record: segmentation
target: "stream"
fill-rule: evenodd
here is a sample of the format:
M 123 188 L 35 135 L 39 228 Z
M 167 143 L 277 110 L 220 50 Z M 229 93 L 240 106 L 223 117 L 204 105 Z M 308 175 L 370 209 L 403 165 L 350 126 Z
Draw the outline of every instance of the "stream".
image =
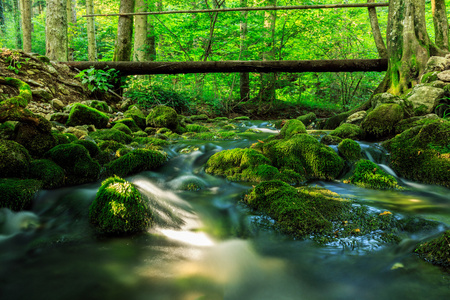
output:
M 381 244 L 376 240 L 356 238 L 348 243 L 334 243 L 322 246 L 308 240 L 294 240 L 275 231 L 269 226 L 272 221 L 252 211 L 239 201 L 244 192 L 253 186 L 249 183 L 237 183 L 203 173 L 203 165 L 211 155 L 221 150 L 247 146 L 276 132 L 267 122 L 243 123 L 242 130 L 252 127 L 263 131 L 252 140 L 179 142 L 166 149 L 170 159 L 162 168 L 137 174 L 126 178 L 137 186 L 143 195 L 149 199 L 154 212 L 154 225 L 147 233 L 121 238 L 102 238 L 95 235 L 88 222 L 88 210 L 102 182 L 67 188 L 40 191 L 35 199 L 32 211 L 14 212 L 0 208 L 0 300 L 23 299 L 85 299 L 156 299 L 160 300 L 228 299 L 232 300 L 303 299 L 450 299 L 450 275 L 418 258 L 413 252 L 415 244 L 421 239 L 434 236 L 450 224 L 450 189 L 417 183 L 398 178 L 407 191 L 380 191 L 365 189 L 335 181 L 331 182 L 315 181 L 307 184 L 323 186 L 344 196 L 354 197 L 376 211 L 388 210 L 398 216 L 418 216 L 443 222 L 435 231 L 414 233 L 397 245 Z M 396 174 L 388 167 L 387 154 L 377 144 L 361 143 L 364 155 L 379 164 L 389 173 Z M 187 181 L 198 181 L 205 187 L 197 191 L 186 191 L 179 188 Z

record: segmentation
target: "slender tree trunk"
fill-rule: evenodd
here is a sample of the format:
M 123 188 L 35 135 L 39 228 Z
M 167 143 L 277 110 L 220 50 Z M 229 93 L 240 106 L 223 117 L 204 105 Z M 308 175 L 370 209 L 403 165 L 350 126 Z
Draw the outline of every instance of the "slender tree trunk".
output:
M 277 17 L 276 11 L 270 11 L 266 12 L 265 11 L 264 30 L 266 51 L 263 54 L 263 60 L 274 60 L 275 54 L 275 37 L 276 15 Z M 275 101 L 275 89 L 276 73 L 261 73 L 261 83 L 259 95 L 260 101 L 271 102 Z M 267 0 L 266 3 L 267 6 L 276 6 L 278 1 L 274 0 Z
M 121 16 L 119 18 L 117 35 L 115 43 L 115 48 L 113 60 L 116 61 L 130 61 L 131 57 L 131 53 L 133 41 L 132 42 L 133 28 L 133 16 Z M 135 0 L 121 0 L 119 13 L 134 13 Z
M 90 17 L 88 18 L 87 19 L 87 26 L 88 48 L 88 60 L 91 61 L 97 61 L 96 36 L 95 38 L 95 21 L 94 17 Z M 92 14 L 94 13 L 94 9 L 93 0 L 86 0 L 86 14 Z
M 387 58 L 387 50 L 383 39 L 381 33 L 379 26 L 376 9 L 375 7 L 368 7 L 370 23 L 372 30 L 372 32 L 377 49 L 380 58 Z M 376 1 L 373 0 L 368 0 L 368 3 L 372 3 Z
M 68 53 L 67 18 L 67 0 L 48 0 L 47 3 L 46 34 L 46 54 L 51 60 L 58 61 L 68 61 Z
M 148 51 L 148 47 L 150 43 L 148 36 L 148 15 L 136 15 L 134 20 L 135 24 L 134 43 L 134 61 L 150 61 L 150 56 Z M 147 0 L 135 0 L 135 12 L 144 12 L 148 11 L 148 7 Z
M 246 39 L 247 39 L 248 27 L 247 20 L 248 12 L 244 11 L 245 12 L 241 12 L 240 33 L 240 60 L 246 60 L 248 53 L 248 47 Z M 241 101 L 246 101 L 249 99 L 250 91 L 250 80 L 249 73 L 240 73 L 240 95 Z M 240 0 L 240 7 L 247 7 L 249 1 L 245 0 Z
M 76 21 L 76 1 L 68 0 L 67 1 L 67 10 L 68 30 L 68 59 L 69 61 L 73 61 L 74 59 L 73 55 L 74 51 L 73 44 L 72 46 L 73 40 L 73 32 L 75 27 Z
M 155 61 L 157 53 L 156 52 L 156 37 L 155 30 L 154 19 L 155 18 L 151 17 L 147 19 L 147 23 L 148 44 L 149 60 L 151 61 Z M 148 6 L 150 11 L 151 11 L 155 10 L 155 6 L 152 1 Z
M 31 22 L 31 0 L 20 0 L 21 4 L 22 22 L 23 44 L 23 50 L 28 53 L 32 52 L 31 51 L 31 33 L 32 29 Z
M 445 0 L 432 0 L 431 2 L 432 6 L 432 10 L 433 20 L 435 32 L 435 43 L 437 47 L 444 51 L 449 51 L 448 30 L 449 25 L 447 17 L 446 10 Z
M 16 47 L 18 49 L 22 49 L 23 45 L 21 29 L 21 22 L 20 9 L 19 0 L 14 0 L 12 1 L 14 13 L 13 14 L 15 31 Z
M 390 0 L 387 33 L 387 48 L 389 60 L 388 70 L 384 79 L 380 86 L 376 89 L 375 93 L 387 91 L 395 95 L 399 95 L 404 93 L 413 86 L 418 83 L 419 78 L 424 70 L 429 57 L 437 52 L 437 48 L 431 43 L 426 29 L 425 16 L 425 2 L 422 0 Z

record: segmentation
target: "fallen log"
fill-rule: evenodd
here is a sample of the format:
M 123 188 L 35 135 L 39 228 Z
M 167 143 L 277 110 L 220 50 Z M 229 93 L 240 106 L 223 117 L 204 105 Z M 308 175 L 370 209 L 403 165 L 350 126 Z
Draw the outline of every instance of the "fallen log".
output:
M 351 59 L 349 60 L 310 60 L 288 61 L 209 61 L 205 62 L 201 61 L 175 62 L 128 62 L 124 61 L 116 62 L 93 62 L 89 61 L 73 62 L 59 62 L 81 70 L 92 68 L 100 69 L 116 69 L 123 75 L 175 74 L 200 73 L 219 73 L 252 72 L 261 73 L 284 72 L 292 73 L 311 72 L 366 72 L 370 71 L 381 72 L 387 70 L 388 63 L 388 59 Z

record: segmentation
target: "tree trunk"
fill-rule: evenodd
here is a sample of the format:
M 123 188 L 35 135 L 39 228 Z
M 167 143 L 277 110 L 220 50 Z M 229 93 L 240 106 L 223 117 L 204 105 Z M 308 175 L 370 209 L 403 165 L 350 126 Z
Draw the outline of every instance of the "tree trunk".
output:
M 156 59 L 156 41 L 155 28 L 153 16 L 149 18 L 151 19 L 147 19 L 147 24 L 148 44 L 147 48 L 148 47 L 147 51 L 149 52 L 149 60 L 151 61 L 155 61 Z M 155 6 L 152 2 L 149 6 L 150 11 L 151 11 L 155 10 Z
M 435 43 L 437 47 L 444 51 L 449 51 L 448 38 L 448 26 L 449 26 L 447 17 L 446 10 L 445 0 L 432 0 L 431 2 L 432 6 L 432 10 L 433 20 L 435 32 Z
M 3 1 L 4 0 L 0 0 L 0 29 L 3 33 L 5 30 L 4 26 L 5 24 L 4 7 Z
M 91 61 L 97 61 L 96 36 L 95 38 L 95 21 L 94 17 L 89 17 L 87 20 L 87 26 L 88 48 L 88 60 Z M 93 0 L 86 0 L 86 13 L 88 14 L 92 14 L 94 13 L 94 9 Z
M 50 60 L 59 61 L 68 61 L 68 53 L 67 18 L 67 0 L 48 0 L 47 3 L 46 34 L 46 56 L 48 56 Z
M 116 61 L 130 61 L 131 57 L 132 44 L 133 24 L 133 16 L 119 16 L 117 36 L 115 43 L 115 48 L 113 60 Z M 135 0 L 120 0 L 120 13 L 134 13 Z
M 246 39 L 247 39 L 248 28 L 247 19 L 248 12 L 244 11 L 245 12 L 241 12 L 240 33 L 240 56 L 239 54 L 241 60 L 246 60 L 248 53 L 248 47 Z M 240 95 L 241 101 L 246 101 L 249 99 L 250 91 L 250 80 L 249 73 L 240 73 Z M 240 0 L 240 7 L 247 7 L 248 3 L 248 0 Z
M 384 79 L 380 86 L 376 89 L 375 93 L 385 92 L 386 91 L 395 95 L 399 95 L 404 93 L 418 83 L 420 77 L 423 72 L 430 55 L 436 53 L 436 47 L 431 43 L 426 29 L 425 16 L 425 2 L 422 0 L 391 0 L 389 3 L 389 9 L 387 33 L 387 48 L 389 60 L 388 70 Z
M 75 27 L 76 21 L 76 10 L 75 3 L 77 1 L 67 0 L 67 11 L 68 31 L 68 59 L 69 61 L 73 61 L 73 57 L 74 49 L 72 46 L 73 40 L 73 32 Z
M 268 60 L 273 60 L 275 56 L 275 37 L 276 15 L 276 11 L 269 11 L 265 12 L 264 29 L 263 35 L 265 36 L 266 51 L 262 54 L 263 61 Z M 259 101 L 272 102 L 275 100 L 275 88 L 276 74 L 273 72 L 269 73 L 261 73 L 261 83 L 259 95 Z M 276 6 L 277 2 L 276 0 L 266 0 L 267 6 Z
M 135 24 L 134 45 L 134 61 L 149 61 L 150 57 L 148 49 L 150 42 L 148 36 L 148 15 L 136 15 L 134 20 Z M 146 0 L 135 0 L 135 12 L 144 12 L 148 11 L 148 5 Z
M 22 49 L 23 44 L 22 39 L 21 28 L 21 24 L 20 9 L 19 0 L 14 0 L 12 1 L 13 5 L 14 15 L 13 13 L 15 32 L 16 44 L 16 48 L 18 49 Z
M 31 51 L 31 33 L 32 29 L 31 22 L 31 0 L 21 0 L 22 23 L 23 41 L 23 50 L 28 53 L 32 52 Z
M 380 58 L 387 58 L 387 50 L 383 40 L 379 26 L 376 9 L 375 7 L 368 7 L 370 23 L 372 30 L 372 32 L 376 46 Z M 372 3 L 375 1 L 373 0 L 368 0 L 368 3 Z

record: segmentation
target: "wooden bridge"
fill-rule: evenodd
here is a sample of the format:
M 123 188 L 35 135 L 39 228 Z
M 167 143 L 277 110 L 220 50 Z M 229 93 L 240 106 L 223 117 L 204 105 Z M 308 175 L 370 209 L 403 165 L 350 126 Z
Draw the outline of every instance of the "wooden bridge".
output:
M 127 61 L 107 62 L 86 61 L 78 62 L 61 62 L 81 70 L 88 69 L 92 67 L 99 69 L 108 69 L 113 68 L 119 71 L 123 75 L 171 74 L 204 73 L 223 73 L 246 72 L 256 72 L 260 73 L 281 72 L 295 73 L 306 72 L 356 72 L 360 71 L 365 72 L 372 71 L 379 72 L 386 71 L 388 67 L 388 59 L 383 58 L 379 59 L 359 59 L 337 60 L 302 60 L 280 61 L 197 61 L 171 62 L 131 62 Z M 166 11 L 108 14 L 96 14 L 86 15 L 82 17 L 109 17 L 113 16 L 126 17 L 136 15 L 151 15 L 166 14 L 189 13 L 200 13 L 263 10 L 291 10 L 314 9 L 326 9 L 345 8 L 364 7 L 368 8 L 371 19 L 375 15 L 375 24 L 378 28 L 378 23 L 376 16 L 375 7 L 389 6 L 389 3 L 373 3 L 374 0 L 368 0 L 368 3 L 354 4 L 307 5 L 297 6 L 280 6 L 236 8 L 178 11 Z M 381 57 L 384 57 L 378 48 Z

